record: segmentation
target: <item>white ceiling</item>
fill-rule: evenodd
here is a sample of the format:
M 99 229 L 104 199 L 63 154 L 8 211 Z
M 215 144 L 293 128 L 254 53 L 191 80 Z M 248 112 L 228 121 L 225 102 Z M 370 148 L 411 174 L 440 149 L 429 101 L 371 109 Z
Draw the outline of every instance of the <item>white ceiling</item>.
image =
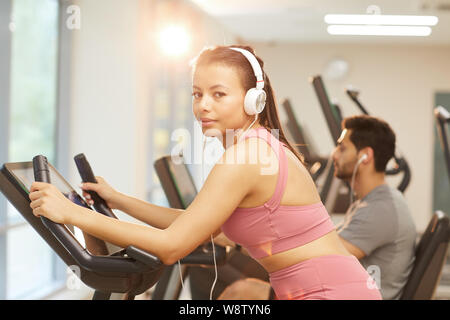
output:
M 372 1 L 360 0 L 189 0 L 199 7 L 210 15 L 216 18 L 229 30 L 246 41 L 271 42 L 372 42 L 395 43 L 399 42 L 429 44 L 450 44 L 450 0 L 376 0 Z M 325 14 L 335 13 L 348 14 L 360 14 L 373 13 L 370 8 L 378 9 L 384 14 L 429 15 L 437 15 L 440 22 L 432 28 L 432 34 L 428 37 L 400 37 L 358 36 L 333 36 L 328 34 L 326 30 L 327 25 L 324 21 Z

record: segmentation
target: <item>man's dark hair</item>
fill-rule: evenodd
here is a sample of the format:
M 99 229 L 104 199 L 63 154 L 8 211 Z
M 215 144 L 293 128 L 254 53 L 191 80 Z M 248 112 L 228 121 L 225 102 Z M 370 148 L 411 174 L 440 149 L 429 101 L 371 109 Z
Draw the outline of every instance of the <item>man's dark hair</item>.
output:
M 358 151 L 366 147 L 371 147 L 374 152 L 375 171 L 379 172 L 384 172 L 386 168 L 388 161 L 394 156 L 396 139 L 395 134 L 390 126 L 385 121 L 375 117 L 364 115 L 357 115 L 359 116 L 346 117 L 342 122 L 343 129 L 351 130 L 350 140 L 355 146 Z

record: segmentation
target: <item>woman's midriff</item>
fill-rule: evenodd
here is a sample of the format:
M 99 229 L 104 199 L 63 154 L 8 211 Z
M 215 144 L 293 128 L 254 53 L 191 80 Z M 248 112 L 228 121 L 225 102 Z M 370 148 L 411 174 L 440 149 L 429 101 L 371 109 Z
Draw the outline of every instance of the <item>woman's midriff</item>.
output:
M 271 273 L 312 258 L 329 255 L 340 255 L 349 256 L 351 255 L 342 244 L 335 230 L 317 239 L 302 246 L 278 253 L 258 260 L 258 261 L 265 269 L 269 273 Z

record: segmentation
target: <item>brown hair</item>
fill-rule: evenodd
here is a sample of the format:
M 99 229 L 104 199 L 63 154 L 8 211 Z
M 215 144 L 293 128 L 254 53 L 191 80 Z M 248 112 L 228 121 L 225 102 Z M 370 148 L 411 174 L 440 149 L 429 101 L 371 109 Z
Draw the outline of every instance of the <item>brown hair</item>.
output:
M 305 165 L 304 158 L 288 141 L 282 128 L 278 113 L 277 105 L 273 90 L 269 79 L 263 68 L 264 64 L 263 60 L 255 54 L 254 49 L 248 46 L 233 45 L 229 46 L 217 46 L 203 49 L 197 57 L 192 62 L 194 72 L 195 67 L 202 64 L 219 63 L 235 68 L 239 74 L 245 91 L 255 87 L 256 79 L 252 66 L 245 56 L 241 53 L 230 49 L 231 48 L 242 48 L 252 53 L 256 58 L 263 72 L 264 86 L 264 90 L 266 93 L 266 104 L 264 109 L 258 116 L 259 123 L 268 130 L 277 129 L 279 133 L 278 139 L 287 146 L 290 151 Z
M 384 172 L 386 168 L 388 161 L 394 156 L 396 139 L 395 134 L 387 122 L 381 119 L 375 117 L 364 115 L 359 115 L 346 118 L 342 121 L 342 127 L 352 131 L 351 133 L 350 140 L 355 146 L 358 151 L 366 147 L 372 147 L 374 154 L 375 170 L 378 172 Z

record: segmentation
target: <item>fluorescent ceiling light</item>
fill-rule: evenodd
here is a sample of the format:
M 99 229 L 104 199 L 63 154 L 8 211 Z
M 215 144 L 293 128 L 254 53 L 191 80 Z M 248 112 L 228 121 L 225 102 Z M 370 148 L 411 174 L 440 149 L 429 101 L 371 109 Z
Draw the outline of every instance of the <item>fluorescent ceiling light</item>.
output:
M 324 16 L 324 21 L 329 24 L 342 24 L 349 25 L 353 24 L 362 25 L 397 25 L 420 26 L 433 26 L 437 24 L 439 20 L 437 16 L 424 16 L 402 15 L 384 15 L 378 14 L 356 15 L 334 14 L 328 14 Z
M 367 35 L 390 36 L 429 36 L 431 33 L 431 27 L 415 26 L 388 26 L 354 25 L 330 25 L 327 29 L 328 33 L 334 35 Z

